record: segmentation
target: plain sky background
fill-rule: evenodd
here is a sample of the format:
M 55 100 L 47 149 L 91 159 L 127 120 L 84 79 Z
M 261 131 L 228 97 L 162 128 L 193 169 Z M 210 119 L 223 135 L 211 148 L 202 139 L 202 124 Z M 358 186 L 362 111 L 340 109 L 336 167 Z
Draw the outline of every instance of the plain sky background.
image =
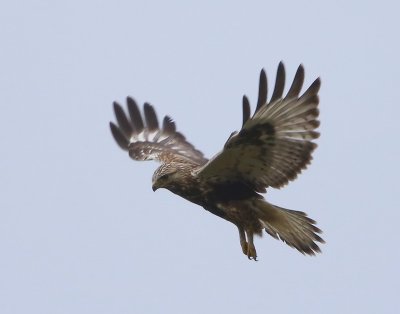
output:
M 87 313 L 399 313 L 400 272 L 399 135 L 400 37 L 399 6 L 393 1 L 182 1 L 1 1 L 0 9 L 0 313 L 80 314 Z M 133 162 L 113 141 L 108 124 L 114 117 L 111 104 L 115 99 L 123 103 L 129 94 L 141 103 L 148 101 L 154 105 L 160 117 L 168 113 L 175 119 L 179 130 L 209 157 L 219 150 L 231 132 L 241 126 L 241 97 L 246 92 L 254 106 L 257 98 L 259 70 L 264 67 L 272 84 L 279 60 L 285 61 L 288 81 L 292 79 L 299 63 L 305 64 L 307 86 L 318 76 L 322 77 L 321 102 L 321 135 L 312 165 L 297 180 L 281 190 L 270 190 L 267 195 L 269 201 L 284 207 L 306 211 L 324 231 L 323 253 L 315 257 L 307 257 L 266 235 L 255 240 L 260 262 L 249 261 L 241 252 L 236 227 L 165 190 L 151 191 L 151 178 L 156 162 Z

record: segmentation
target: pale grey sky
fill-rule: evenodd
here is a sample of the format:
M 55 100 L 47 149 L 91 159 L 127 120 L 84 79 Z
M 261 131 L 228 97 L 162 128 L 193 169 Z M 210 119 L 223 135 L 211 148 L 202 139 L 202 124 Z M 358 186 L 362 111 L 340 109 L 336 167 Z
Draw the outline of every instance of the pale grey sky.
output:
M 400 290 L 399 215 L 399 110 L 398 92 L 400 81 L 399 7 L 396 1 L 205 1 L 198 3 L 183 1 L 45 1 L 4 1 L 0 3 L 0 135 L 1 139 L 0 154 L 0 313 L 66 313 L 297 313 L 397 313 L 400 309 L 398 295 Z M 272 83 L 279 60 L 285 61 L 288 79 L 292 78 L 299 64 L 304 63 L 307 85 L 321 75 L 321 136 L 312 166 L 282 191 L 268 191 L 267 200 L 281 206 L 307 212 L 324 231 L 323 253 L 316 257 L 306 257 L 268 236 L 256 240 L 260 262 L 248 261 L 241 251 L 236 228 L 202 209 L 164 190 L 153 193 L 150 180 L 157 163 L 133 161 L 114 144 L 107 123 L 113 119 L 112 100 L 123 102 L 127 95 L 152 103 L 160 116 L 168 114 L 175 118 L 179 130 L 209 157 L 219 150 L 231 132 L 241 126 L 241 97 L 245 92 L 255 105 L 260 69 L 264 66 Z

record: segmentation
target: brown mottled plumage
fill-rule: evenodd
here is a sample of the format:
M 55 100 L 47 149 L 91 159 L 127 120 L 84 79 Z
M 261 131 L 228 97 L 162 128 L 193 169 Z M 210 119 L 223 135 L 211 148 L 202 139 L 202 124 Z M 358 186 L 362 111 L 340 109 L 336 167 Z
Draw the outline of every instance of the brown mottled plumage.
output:
M 261 235 L 263 229 L 274 238 L 280 239 L 304 254 L 313 255 L 320 250 L 316 242 L 325 242 L 317 235 L 322 231 L 315 226 L 315 221 L 307 217 L 305 213 L 282 208 L 269 203 L 258 193 L 264 193 L 268 187 L 279 188 L 294 180 L 297 176 L 311 161 L 311 154 L 317 145 L 312 141 L 320 135 L 314 130 L 319 127 L 318 94 L 321 79 L 317 78 L 304 93 L 300 95 L 304 79 L 304 68 L 300 64 L 288 93 L 284 97 L 285 70 L 282 61 L 278 67 L 275 86 L 270 100 L 267 102 L 267 78 L 263 69 L 260 75 L 259 94 L 255 112 L 251 117 L 250 104 L 247 97 L 243 96 L 243 123 L 240 131 L 232 133 L 221 151 L 210 160 L 206 159 L 201 152 L 188 142 L 182 134 L 176 131 L 175 123 L 166 115 L 160 128 L 154 108 L 149 103 L 144 103 L 143 118 L 133 98 L 127 97 L 128 117 L 118 103 L 114 103 L 114 109 L 118 125 L 110 123 L 111 131 L 118 145 L 129 152 L 130 157 L 136 160 L 157 160 L 162 164 L 153 174 L 153 190 L 165 188 L 182 197 L 205 208 L 212 213 L 235 224 L 239 231 L 240 242 L 243 252 L 248 258 L 256 260 L 257 255 L 253 240 L 253 234 Z

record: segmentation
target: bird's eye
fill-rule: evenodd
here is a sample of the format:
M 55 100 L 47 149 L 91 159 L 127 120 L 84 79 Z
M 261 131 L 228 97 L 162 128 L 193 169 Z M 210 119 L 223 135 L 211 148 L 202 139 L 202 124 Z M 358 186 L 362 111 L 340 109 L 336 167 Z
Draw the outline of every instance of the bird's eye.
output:
M 164 174 L 159 178 L 162 180 L 167 180 L 169 176 L 169 174 Z

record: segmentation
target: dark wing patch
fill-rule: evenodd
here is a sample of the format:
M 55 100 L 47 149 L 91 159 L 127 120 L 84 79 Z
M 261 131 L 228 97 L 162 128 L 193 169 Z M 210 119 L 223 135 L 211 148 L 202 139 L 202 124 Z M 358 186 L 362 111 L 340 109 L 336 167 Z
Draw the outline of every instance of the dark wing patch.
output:
M 127 97 L 127 103 L 129 118 L 125 113 L 121 106 L 115 102 L 114 108 L 117 124 L 110 122 L 110 128 L 113 136 L 118 145 L 123 149 L 129 151 L 130 157 L 136 160 L 156 160 L 166 162 L 176 159 L 201 165 L 207 162 L 202 153 L 189 143 L 181 133 L 177 132 L 175 124 L 171 118 L 167 116 L 163 118 L 162 128 L 160 128 L 157 116 L 153 106 L 147 103 L 144 104 L 143 113 L 143 117 L 135 101 L 131 97 Z
M 239 180 L 245 182 L 259 192 L 264 192 L 267 187 L 279 188 L 296 178 L 299 173 L 309 164 L 312 158 L 311 154 L 317 145 L 311 141 L 318 137 L 319 133 L 315 130 L 319 125 L 318 117 L 319 113 L 318 108 L 319 101 L 318 94 L 321 79 L 316 79 L 304 94 L 300 95 L 304 80 L 304 69 L 301 64 L 296 73 L 292 84 L 286 96 L 283 97 L 285 81 L 285 70 L 282 61 L 278 67 L 275 86 L 271 99 L 267 103 L 267 80 L 262 69 L 260 76 L 259 96 L 256 109 L 252 117 L 248 114 L 250 107 L 247 97 L 243 99 L 243 126 L 240 132 L 232 133 L 221 152 L 214 157 L 198 171 L 198 175 L 206 180 L 222 182 L 224 180 L 228 182 Z

